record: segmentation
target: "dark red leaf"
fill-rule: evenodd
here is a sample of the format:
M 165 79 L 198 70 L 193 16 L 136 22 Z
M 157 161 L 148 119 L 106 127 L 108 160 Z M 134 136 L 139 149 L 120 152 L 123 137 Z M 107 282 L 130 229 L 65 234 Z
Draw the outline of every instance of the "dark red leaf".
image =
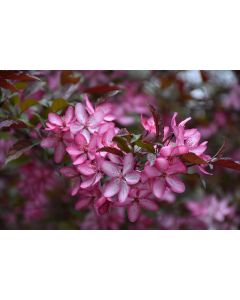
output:
M 207 75 L 206 71 L 200 70 L 200 74 L 203 81 L 203 82 L 207 82 L 209 79 L 208 75 Z
M 105 84 L 103 85 L 99 85 L 85 89 L 84 93 L 97 94 L 105 94 L 107 93 L 121 90 L 121 87 L 116 85 L 109 84 Z
M 160 125 L 161 127 L 160 117 L 155 108 L 151 105 L 150 106 L 150 110 L 152 114 L 154 120 L 156 131 L 156 137 L 157 139 L 160 135 Z
M 118 149 L 111 147 L 103 147 L 99 149 L 98 148 L 97 152 L 106 152 L 120 156 L 123 156 L 123 152 Z
M 78 77 L 74 76 L 74 75 L 73 71 L 67 70 L 61 72 L 61 83 L 62 85 L 71 84 L 77 84 L 79 82 L 80 78 L 81 77 Z
M 0 78 L 5 79 L 21 81 L 29 81 L 38 80 L 40 79 L 24 71 L 0 71 Z
M 217 159 L 211 163 L 214 167 L 216 166 L 232 169 L 236 170 L 240 170 L 240 161 L 235 161 L 230 158 L 219 158 L 221 159 Z
M 10 149 L 7 155 L 6 162 L 5 160 L 5 165 L 9 163 L 10 161 L 18 159 L 20 156 L 29 150 L 37 144 L 32 144 L 30 141 L 26 140 L 20 140 L 14 144 Z
M 6 80 L 1 78 L 0 79 L 0 87 L 11 91 L 14 92 L 18 92 L 18 91 L 15 86 Z
M 192 164 L 198 165 L 207 164 L 207 162 L 200 157 L 195 154 L 190 152 L 191 153 L 189 153 L 182 155 L 181 156 L 183 160 Z
M 26 128 L 27 126 L 23 121 L 19 120 L 2 120 L 4 121 L 0 121 L 0 129 L 5 128 Z

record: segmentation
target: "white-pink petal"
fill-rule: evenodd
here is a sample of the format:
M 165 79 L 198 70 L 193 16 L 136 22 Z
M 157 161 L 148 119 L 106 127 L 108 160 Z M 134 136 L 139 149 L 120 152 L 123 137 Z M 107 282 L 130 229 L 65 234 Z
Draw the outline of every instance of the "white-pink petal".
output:
M 152 211 L 156 211 L 158 210 L 158 206 L 157 203 L 151 200 L 147 199 L 139 199 L 139 203 L 142 208 Z
M 168 169 L 169 165 L 168 160 L 165 158 L 158 158 L 155 160 L 155 164 L 159 171 L 164 172 Z
M 124 158 L 123 163 L 123 175 L 127 174 L 128 172 L 133 170 L 134 164 L 134 160 L 133 155 L 132 153 L 128 153 Z
M 153 193 L 156 197 L 160 199 L 162 198 L 164 193 L 166 189 L 166 183 L 164 178 L 158 178 L 154 180 L 152 188 L 153 188 Z
M 127 210 L 128 216 L 129 221 L 132 222 L 136 222 L 140 215 L 140 208 L 138 203 L 134 202 L 133 203 L 129 205 Z
M 120 173 L 120 168 L 118 166 L 113 163 L 109 161 L 103 160 L 101 163 L 101 168 L 104 173 L 110 177 L 117 177 Z
M 112 179 L 112 180 L 105 184 L 103 192 L 103 195 L 106 197 L 111 197 L 115 195 L 119 192 L 120 188 L 120 183 L 119 179 Z
M 78 144 L 80 147 L 81 145 L 81 148 L 86 146 L 87 145 L 87 141 L 85 137 L 82 133 L 79 132 L 75 137 L 75 141 L 77 145 Z
M 75 107 L 75 114 L 77 119 L 80 124 L 86 124 L 88 117 L 87 113 L 83 105 L 81 104 L 83 103 L 77 103 Z
M 86 161 L 86 162 L 77 166 L 77 168 L 81 174 L 86 175 L 84 176 L 89 176 L 95 174 L 95 170 L 91 164 L 90 165 L 89 161 Z
M 185 186 L 183 182 L 175 176 L 171 175 L 173 176 L 170 176 L 166 177 L 166 181 L 169 187 L 173 192 L 178 193 L 183 193 L 185 190 Z
M 133 171 L 128 173 L 125 176 L 125 178 L 127 182 L 129 185 L 133 185 L 139 182 L 141 174 L 140 176 L 140 172 L 136 171 Z
M 55 113 L 49 113 L 48 115 L 48 119 L 50 123 L 58 126 L 62 126 L 63 124 L 63 122 L 60 116 Z
M 74 108 L 71 106 L 69 106 L 66 111 L 64 116 L 64 120 L 66 124 L 69 124 L 74 118 Z
M 73 177 L 78 175 L 78 173 L 73 167 L 69 167 L 65 166 L 67 167 L 63 167 L 60 169 L 60 173 L 65 176 L 68 177 Z
M 126 181 L 122 180 L 120 182 L 120 190 L 118 196 L 119 201 L 122 203 L 126 201 L 129 193 L 130 188 L 129 187 Z
M 65 154 L 65 147 L 63 143 L 61 142 L 59 142 L 55 148 L 54 155 L 54 159 L 56 163 L 60 163 L 63 159 Z
M 73 161 L 73 165 L 80 165 L 84 163 L 87 159 L 87 155 L 88 154 L 84 153 L 81 155 Z
M 55 147 L 58 141 L 56 137 L 48 137 L 44 139 L 41 141 L 41 146 L 44 148 L 51 148 Z

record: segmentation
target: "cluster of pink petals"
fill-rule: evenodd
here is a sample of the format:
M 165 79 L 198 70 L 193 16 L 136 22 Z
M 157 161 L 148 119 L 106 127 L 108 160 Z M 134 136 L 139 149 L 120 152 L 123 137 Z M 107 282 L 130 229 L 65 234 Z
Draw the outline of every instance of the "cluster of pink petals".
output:
M 228 218 L 232 219 L 235 213 L 235 206 L 230 204 L 230 202 L 228 198 L 224 198 L 220 200 L 218 199 L 217 199 L 216 195 L 210 195 L 205 197 L 202 201 L 190 201 L 186 202 L 186 207 L 190 210 L 194 217 L 196 217 L 201 220 L 205 222 L 209 228 L 213 227 L 215 222 L 223 222 Z
M 85 103 L 77 103 L 74 108 L 70 105 L 62 117 L 55 113 L 49 113 L 46 129 L 48 136 L 42 140 L 41 145 L 45 148 L 54 148 L 55 163 L 62 162 L 66 152 L 71 159 L 71 165 L 61 167 L 60 173 L 72 180 L 71 194 L 79 196 L 75 209 L 79 210 L 91 207 L 99 217 L 109 213 L 117 208 L 125 208 L 129 219 L 132 223 L 140 219 L 142 210 L 157 211 L 159 201 L 174 202 L 174 193 L 184 193 L 185 186 L 179 175 L 187 173 L 187 166 L 179 156 L 189 153 L 193 153 L 204 159 L 209 158 L 205 153 L 207 142 L 200 142 L 201 134 L 197 129 L 186 129 L 186 123 L 191 119 L 188 118 L 177 125 L 175 112 L 171 122 L 171 126 L 165 126 L 163 130 L 163 139 L 161 144 L 154 143 L 155 153 L 151 159 L 144 153 L 145 158 L 144 166 L 140 166 L 139 160 L 134 150 L 121 156 L 105 151 L 97 151 L 103 147 L 110 147 L 120 150 L 113 140 L 120 130 L 113 122 L 115 118 L 113 106 L 105 103 L 94 108 L 86 96 Z M 146 119 L 142 117 L 142 124 L 145 130 L 144 136 L 149 140 L 157 134 L 153 118 Z M 203 167 L 199 166 L 199 171 L 206 172 Z
M 46 166 L 36 162 L 30 162 L 25 165 L 21 167 L 20 180 L 18 184 L 18 188 L 21 194 L 25 201 L 24 211 L 23 212 L 25 221 L 29 221 L 38 219 L 42 218 L 47 210 L 46 209 L 48 202 L 47 192 L 51 190 L 58 185 L 58 179 L 56 175 L 52 169 Z

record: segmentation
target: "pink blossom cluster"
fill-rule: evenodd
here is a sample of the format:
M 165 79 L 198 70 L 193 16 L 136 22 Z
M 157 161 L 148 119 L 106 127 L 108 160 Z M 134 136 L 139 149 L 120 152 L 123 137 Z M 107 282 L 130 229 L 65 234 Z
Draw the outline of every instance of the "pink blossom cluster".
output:
M 37 162 L 30 162 L 25 165 L 21 167 L 20 178 L 18 185 L 18 188 L 25 201 L 25 204 L 23 209 L 23 213 L 25 221 L 37 220 L 43 217 L 45 213 L 48 202 L 47 192 L 57 186 L 57 179 L 56 175 L 52 169 L 48 167 Z
M 85 96 L 85 103 L 80 102 L 74 106 L 69 106 L 62 116 L 55 113 L 49 113 L 45 131 L 49 133 L 41 142 L 42 148 L 54 148 L 54 159 L 56 163 L 65 162 L 65 153 L 71 158 L 71 164 L 61 167 L 60 173 L 72 180 L 71 194 L 79 197 L 75 207 L 78 211 L 87 207 L 93 207 L 98 216 L 102 216 L 117 208 L 126 208 L 129 221 L 134 222 L 141 218 L 141 210 L 157 211 L 159 201 L 174 201 L 172 194 L 185 192 L 185 185 L 180 176 L 186 173 L 189 165 L 182 157 L 190 152 L 203 160 L 209 160 L 209 156 L 205 154 L 207 147 L 207 142 L 201 142 L 201 133 L 196 129 L 187 129 L 186 125 L 190 117 L 179 123 L 176 122 L 177 112 L 173 115 L 170 126 L 164 126 L 158 137 L 157 130 L 153 117 L 140 119 L 145 132 L 141 135 L 141 143 L 149 143 L 153 150 L 151 154 L 142 147 L 135 144 L 130 144 L 128 149 L 122 149 L 113 138 L 122 132 L 113 121 L 116 117 L 112 104 L 106 103 L 100 104 L 95 107 L 90 103 L 89 99 Z M 197 165 L 198 171 L 206 173 L 203 165 Z
M 236 219 L 235 215 L 236 211 L 236 207 L 230 201 L 228 197 L 219 200 L 215 195 L 209 195 L 200 201 L 190 201 L 186 202 L 186 206 L 192 214 L 195 219 L 197 219 L 205 224 L 207 228 L 212 229 L 217 229 L 221 223 L 224 223 L 226 227 L 227 221 L 231 221 L 232 224 L 232 220 Z

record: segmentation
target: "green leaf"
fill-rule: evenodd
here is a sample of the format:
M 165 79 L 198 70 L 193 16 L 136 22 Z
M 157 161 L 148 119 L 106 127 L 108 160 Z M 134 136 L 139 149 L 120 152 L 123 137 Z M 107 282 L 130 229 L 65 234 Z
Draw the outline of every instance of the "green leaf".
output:
M 99 149 L 98 148 L 97 152 L 106 152 L 120 156 L 124 156 L 123 155 L 122 151 L 113 147 L 103 147 Z
M 127 142 L 124 138 L 119 136 L 115 136 L 113 139 L 113 141 L 117 143 L 118 147 L 122 150 L 127 153 L 131 152 L 131 150 Z
M 28 99 L 27 99 L 23 102 L 21 102 L 20 107 L 22 112 L 26 111 L 27 109 L 39 103 L 38 102 L 36 99 L 32 99 L 30 98 Z
M 56 98 L 58 99 L 54 99 L 51 106 L 50 111 L 54 112 L 58 112 L 57 111 L 65 109 L 68 105 L 68 102 L 65 100 L 61 98 Z
M 151 153 L 155 153 L 155 151 L 154 147 L 151 143 L 140 141 L 142 140 L 138 140 L 135 142 L 135 146 L 136 145 L 141 148 Z
M 142 134 L 133 134 L 131 139 L 131 143 L 133 143 L 137 141 L 141 138 Z

